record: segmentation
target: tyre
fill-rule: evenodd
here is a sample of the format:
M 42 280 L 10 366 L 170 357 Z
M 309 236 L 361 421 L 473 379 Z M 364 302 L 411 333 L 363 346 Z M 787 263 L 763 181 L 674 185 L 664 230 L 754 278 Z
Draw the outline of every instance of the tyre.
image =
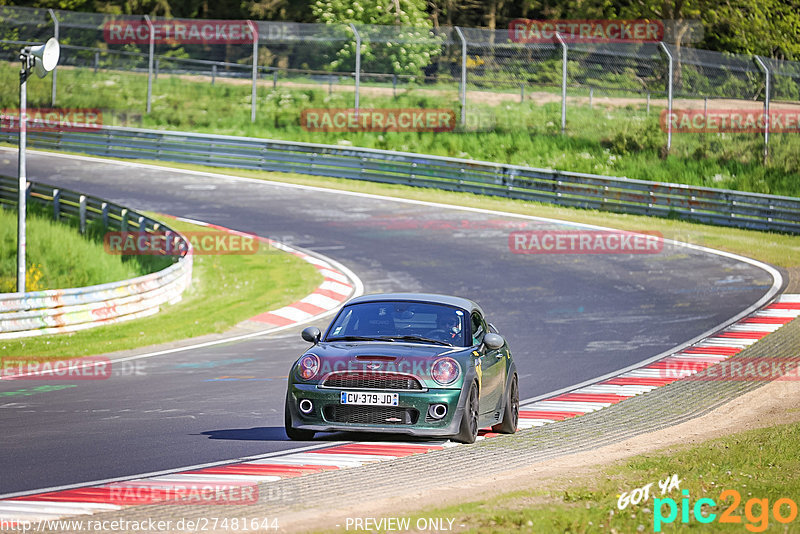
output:
M 492 430 L 499 433 L 512 434 L 516 432 L 519 418 L 519 402 L 518 379 L 516 374 L 512 377 L 512 382 L 509 388 L 504 410 L 501 422 L 493 426 Z
M 478 431 L 479 400 L 477 384 L 474 381 L 471 385 L 465 402 L 463 415 L 460 425 L 460 431 L 453 439 L 458 442 L 471 444 L 475 442 L 477 437 Z
M 290 440 L 301 441 L 309 441 L 313 439 L 315 432 L 309 430 L 297 429 L 293 427 L 289 407 L 289 400 L 288 397 L 285 406 L 285 431 Z

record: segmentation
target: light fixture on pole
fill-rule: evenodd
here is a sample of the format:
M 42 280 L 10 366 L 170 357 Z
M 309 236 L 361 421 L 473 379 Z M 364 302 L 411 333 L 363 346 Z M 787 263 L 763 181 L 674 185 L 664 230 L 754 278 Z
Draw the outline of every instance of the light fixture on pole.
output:
M 19 187 L 17 253 L 17 292 L 24 293 L 26 277 L 26 197 L 27 187 L 25 151 L 26 147 L 27 125 L 27 98 L 26 83 L 32 69 L 42 79 L 57 66 L 60 54 L 60 47 L 58 41 L 54 38 L 50 38 L 45 44 L 33 47 L 29 46 L 22 49 L 19 58 L 22 64 L 20 75 L 19 137 L 18 170 Z

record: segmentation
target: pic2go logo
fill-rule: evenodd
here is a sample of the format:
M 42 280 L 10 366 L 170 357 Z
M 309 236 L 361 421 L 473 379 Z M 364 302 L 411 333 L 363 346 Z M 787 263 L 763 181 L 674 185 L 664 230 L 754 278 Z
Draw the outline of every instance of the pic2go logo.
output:
M 736 511 L 742 501 L 740 493 L 736 490 L 729 489 L 721 492 L 719 498 L 720 504 L 731 497 L 732 501 L 720 515 L 710 512 L 704 515 L 703 506 L 713 507 L 717 506 L 717 502 L 709 498 L 698 499 L 691 507 L 688 490 L 682 490 L 683 496 L 680 507 L 681 523 L 688 524 L 692 519 L 703 524 L 709 524 L 716 520 L 720 523 L 737 524 L 743 523 L 741 515 L 737 515 Z M 744 525 L 749 532 L 763 532 L 768 528 L 771 511 L 773 519 L 782 524 L 790 523 L 797 518 L 798 512 L 797 504 L 791 499 L 786 497 L 775 500 L 771 508 L 768 498 L 751 498 L 745 503 L 744 510 L 745 519 L 749 522 Z M 673 498 L 654 498 L 654 532 L 662 532 L 662 524 L 668 524 L 676 521 L 679 511 L 679 506 Z

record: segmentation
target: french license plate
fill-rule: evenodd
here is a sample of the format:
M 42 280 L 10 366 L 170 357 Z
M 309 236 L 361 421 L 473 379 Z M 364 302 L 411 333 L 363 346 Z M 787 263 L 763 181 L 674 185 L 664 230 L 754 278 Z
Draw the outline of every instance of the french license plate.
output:
M 385 393 L 379 392 L 375 393 L 367 392 L 352 392 L 342 391 L 340 396 L 341 404 L 360 405 L 394 406 L 398 406 L 398 393 Z

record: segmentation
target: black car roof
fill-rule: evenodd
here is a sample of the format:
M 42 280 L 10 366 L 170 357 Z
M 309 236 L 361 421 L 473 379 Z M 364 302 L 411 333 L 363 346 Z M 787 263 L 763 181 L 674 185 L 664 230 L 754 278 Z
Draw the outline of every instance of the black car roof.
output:
M 387 301 L 401 301 L 424 302 L 448 305 L 458 307 L 466 310 L 470 312 L 477 310 L 483 316 L 483 311 L 478 304 L 471 300 L 465 298 L 447 295 L 423 293 L 379 293 L 359 296 L 347 302 L 347 305 L 357 303 Z

